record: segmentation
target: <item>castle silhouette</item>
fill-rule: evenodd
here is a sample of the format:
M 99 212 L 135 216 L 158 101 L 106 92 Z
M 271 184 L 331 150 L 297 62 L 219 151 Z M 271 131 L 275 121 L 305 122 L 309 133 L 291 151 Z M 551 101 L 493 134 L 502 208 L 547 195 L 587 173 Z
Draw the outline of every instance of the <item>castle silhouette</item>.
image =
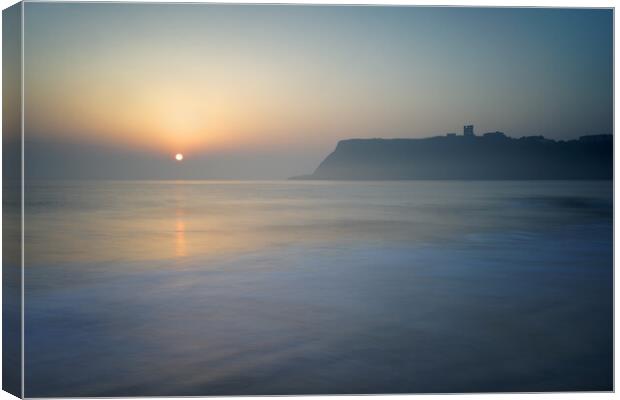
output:
M 343 180 L 553 180 L 565 180 L 613 179 L 613 135 L 584 135 L 575 140 L 559 141 L 547 139 L 540 135 L 512 138 L 499 131 L 484 133 L 481 137 L 475 134 L 473 125 L 464 125 L 462 137 L 451 132 L 441 136 L 419 139 L 349 139 L 338 142 L 335 150 L 325 158 L 312 174 L 292 178 L 298 179 Z

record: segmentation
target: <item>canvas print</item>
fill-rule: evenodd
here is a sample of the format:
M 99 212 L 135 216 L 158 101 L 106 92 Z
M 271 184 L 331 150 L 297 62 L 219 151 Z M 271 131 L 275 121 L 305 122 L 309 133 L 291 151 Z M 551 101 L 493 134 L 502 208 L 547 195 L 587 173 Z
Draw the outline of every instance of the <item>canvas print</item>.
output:
M 613 391 L 613 9 L 518 8 L 251 4 L 34 2 L 19 3 L 3 11 L 3 389 L 21 397 L 194 396 L 425 393 Z

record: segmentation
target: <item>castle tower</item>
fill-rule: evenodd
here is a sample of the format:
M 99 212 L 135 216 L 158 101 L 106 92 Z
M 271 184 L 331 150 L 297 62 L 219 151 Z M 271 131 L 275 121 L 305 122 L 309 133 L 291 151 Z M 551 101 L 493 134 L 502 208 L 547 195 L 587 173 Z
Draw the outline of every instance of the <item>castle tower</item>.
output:
M 471 137 L 475 136 L 474 131 L 474 125 L 465 125 L 463 129 L 463 132 L 464 136 L 469 137 Z

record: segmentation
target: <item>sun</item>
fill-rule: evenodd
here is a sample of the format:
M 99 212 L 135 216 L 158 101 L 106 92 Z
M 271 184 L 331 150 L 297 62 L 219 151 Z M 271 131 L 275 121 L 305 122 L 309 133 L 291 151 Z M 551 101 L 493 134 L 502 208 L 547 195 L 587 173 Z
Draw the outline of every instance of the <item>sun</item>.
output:
M 184 157 L 183 154 L 179 153 L 178 152 L 175 156 L 175 159 L 178 161 L 182 161 Z

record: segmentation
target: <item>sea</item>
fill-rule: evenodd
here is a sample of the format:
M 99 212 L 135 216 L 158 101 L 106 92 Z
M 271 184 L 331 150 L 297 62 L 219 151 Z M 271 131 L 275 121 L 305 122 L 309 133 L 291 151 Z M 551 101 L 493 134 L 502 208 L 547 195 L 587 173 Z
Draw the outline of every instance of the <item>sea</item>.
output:
M 25 191 L 25 377 L 26 397 L 258 395 L 582 391 L 608 391 L 613 389 L 613 187 L 612 181 L 391 181 L 367 182 L 304 181 L 27 181 Z

